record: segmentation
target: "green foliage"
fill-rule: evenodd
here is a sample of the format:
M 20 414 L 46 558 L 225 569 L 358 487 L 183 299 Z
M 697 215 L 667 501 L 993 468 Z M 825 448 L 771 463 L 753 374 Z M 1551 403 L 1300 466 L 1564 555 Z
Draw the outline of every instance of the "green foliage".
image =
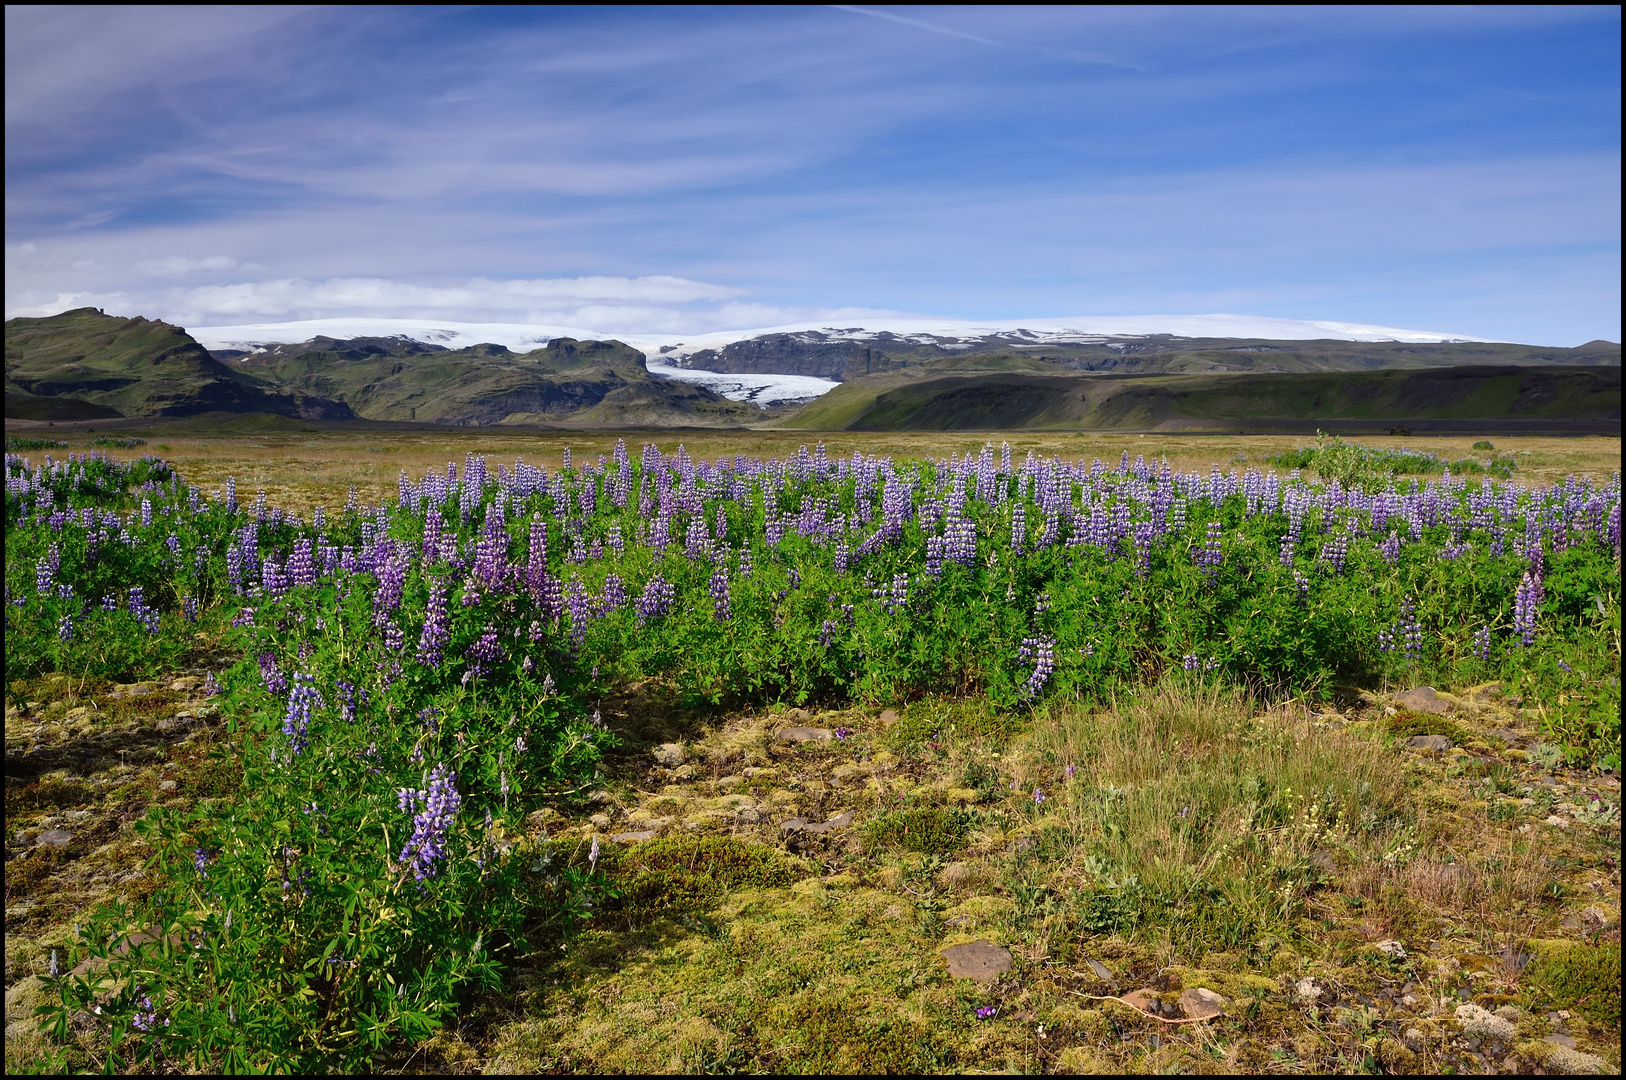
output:
M 1484 451 L 1494 450 L 1494 444 L 1488 440 L 1479 440 L 1472 444 L 1472 449 L 1477 450 L 1486 450 Z
M 7 435 L 5 441 L 5 449 L 9 452 L 21 452 L 65 448 L 69 445 L 63 441 L 47 438 L 35 438 Z
M 1384 722 L 1389 734 L 1399 740 L 1421 735 L 1444 735 L 1459 745 L 1467 740 L 1467 733 L 1461 725 L 1445 716 L 1401 710 Z
M 134 437 L 99 436 L 91 442 L 93 446 L 120 449 L 133 449 L 146 443 L 145 439 Z

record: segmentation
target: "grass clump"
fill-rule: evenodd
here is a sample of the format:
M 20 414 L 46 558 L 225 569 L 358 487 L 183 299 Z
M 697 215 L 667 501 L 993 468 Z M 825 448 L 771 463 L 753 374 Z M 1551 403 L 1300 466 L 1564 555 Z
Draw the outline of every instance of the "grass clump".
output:
M 146 443 L 145 439 L 133 437 L 99 436 L 91 442 L 93 446 L 120 449 L 133 449 Z
M 1599 1026 L 1619 1031 L 1621 1019 L 1621 947 L 1618 943 L 1598 945 L 1554 941 L 1543 944 L 1526 972 L 1527 981 L 1553 1007 L 1582 1013 Z
M 1053 791 L 1035 854 L 1012 870 L 1014 893 L 1044 891 L 1068 908 L 1068 926 L 1079 939 L 1103 932 L 1166 938 L 1178 953 L 1196 959 L 1211 950 L 1252 950 L 1268 939 L 1290 940 L 1310 895 L 1338 859 L 1376 857 L 1401 843 L 1402 783 L 1397 764 L 1376 740 L 1315 728 L 1282 715 L 1260 715 L 1246 696 L 1238 691 L 1168 682 L 1109 712 L 1064 710 L 1035 725 L 1025 742 L 1037 765 L 1025 786 Z

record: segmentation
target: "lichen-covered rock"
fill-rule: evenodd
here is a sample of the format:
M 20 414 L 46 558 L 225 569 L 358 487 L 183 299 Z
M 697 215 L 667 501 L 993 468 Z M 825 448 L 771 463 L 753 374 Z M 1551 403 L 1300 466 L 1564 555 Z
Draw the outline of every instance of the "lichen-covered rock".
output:
M 1463 1034 L 1471 1038 L 1494 1039 L 1506 1042 L 1512 1040 L 1516 1033 L 1515 1024 L 1475 1004 L 1464 1004 L 1455 1009 L 1455 1018 L 1462 1028 Z

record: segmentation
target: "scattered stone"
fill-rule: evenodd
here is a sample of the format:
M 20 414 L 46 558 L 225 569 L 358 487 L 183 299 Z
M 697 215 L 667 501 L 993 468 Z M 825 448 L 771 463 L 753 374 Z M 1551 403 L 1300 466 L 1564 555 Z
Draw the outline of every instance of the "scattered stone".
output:
M 158 785 L 158 790 L 162 792 L 170 792 L 175 790 L 179 784 L 174 780 L 163 780 Z
M 1545 819 L 1544 824 L 1557 828 L 1569 828 L 1569 823 L 1564 819 L 1556 815 L 1550 815 Z
M 1156 1008 L 1157 1000 L 1155 991 L 1145 988 L 1140 988 L 1121 996 L 1120 1000 L 1141 1012 L 1156 1014 Z
M 1102 964 L 1092 958 L 1086 958 L 1085 963 L 1091 972 L 1098 978 L 1104 982 L 1110 983 L 1114 981 L 1111 971 Z
M 1304 977 L 1297 982 L 1295 989 L 1297 997 L 1303 1002 L 1312 1004 L 1324 993 L 1311 977 Z
M 966 944 L 957 945 L 941 950 L 951 976 L 957 978 L 969 978 L 979 982 L 989 982 L 1012 969 L 1012 957 L 1009 951 L 984 940 L 980 940 Z
M 1408 739 L 1407 746 L 1413 749 L 1441 752 L 1450 750 L 1454 744 L 1447 736 L 1433 734 L 1415 736 Z
M 1574 1038 L 1566 1034 L 1551 1034 L 1544 1037 L 1544 1041 L 1559 1046 L 1569 1049 L 1575 1049 L 1577 1044 Z
M 1192 988 L 1184 991 L 1180 994 L 1178 1002 L 1186 1017 L 1195 1020 L 1205 1020 L 1212 1019 L 1221 1015 L 1228 999 L 1213 991 L 1203 988 Z
M 775 735 L 780 742 L 799 743 L 821 741 L 830 741 L 833 735 L 830 729 L 799 726 L 795 726 L 779 730 Z
M 1448 703 L 1439 699 L 1434 688 L 1429 686 L 1420 686 L 1407 691 L 1396 699 L 1399 705 L 1411 711 L 1438 715 L 1446 713 L 1449 707 Z
M 740 786 L 746 783 L 746 778 L 742 775 L 732 775 L 723 777 L 717 780 L 716 784 L 719 789 L 729 789 Z
M 1384 940 L 1376 943 L 1373 948 L 1384 955 L 1397 959 L 1403 959 L 1408 953 L 1401 942 L 1394 940 Z
M 1458 1006 L 1455 1012 L 1456 1021 L 1462 1026 L 1463 1034 L 1470 1038 L 1493 1039 L 1510 1042 L 1516 1034 L 1516 1028 L 1513 1023 L 1488 1011 L 1477 1005 L 1471 1003 Z
M 691 765 L 683 765 L 673 770 L 671 778 L 675 780 L 682 781 L 692 780 L 696 774 L 694 767 Z
M 149 683 L 139 683 L 127 687 L 127 693 L 131 696 L 136 696 L 150 694 L 156 692 L 157 688 L 155 684 Z
M 656 836 L 656 830 L 642 830 L 625 832 L 614 834 L 609 837 L 611 841 L 623 843 L 632 843 L 646 841 L 652 839 Z
M 879 715 L 878 719 L 883 728 L 889 728 L 899 720 L 899 713 L 894 709 L 889 708 L 883 710 Z
M 67 830 L 54 828 L 45 830 L 38 834 L 35 841 L 38 845 L 62 849 L 67 847 L 74 837 L 73 833 Z
M 677 768 L 684 763 L 686 755 L 681 745 L 674 743 L 667 743 L 659 746 L 653 753 L 653 757 L 658 764 L 669 768 Z
M 599 813 L 591 816 L 589 820 L 594 826 L 600 829 L 606 829 L 611 823 L 612 819 L 610 815 L 606 813 Z
M 1426 1031 L 1415 1027 L 1407 1028 L 1402 1037 L 1402 1042 L 1409 1049 L 1415 1052 L 1421 1052 L 1429 1048 L 1432 1040 Z

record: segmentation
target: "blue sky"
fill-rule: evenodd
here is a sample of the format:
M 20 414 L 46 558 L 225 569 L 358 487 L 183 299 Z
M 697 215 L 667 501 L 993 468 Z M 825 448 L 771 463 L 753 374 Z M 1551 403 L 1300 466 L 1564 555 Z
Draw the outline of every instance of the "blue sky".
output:
M 1374 323 L 1554 345 L 1620 337 L 1620 13 L 1618 8 L 780 8 L 758 9 L 269 8 L 7 8 L 6 316 L 88 304 L 195 325 L 344 315 L 549 323 L 676 335 L 885 311 L 980 319 L 1219 312 Z

